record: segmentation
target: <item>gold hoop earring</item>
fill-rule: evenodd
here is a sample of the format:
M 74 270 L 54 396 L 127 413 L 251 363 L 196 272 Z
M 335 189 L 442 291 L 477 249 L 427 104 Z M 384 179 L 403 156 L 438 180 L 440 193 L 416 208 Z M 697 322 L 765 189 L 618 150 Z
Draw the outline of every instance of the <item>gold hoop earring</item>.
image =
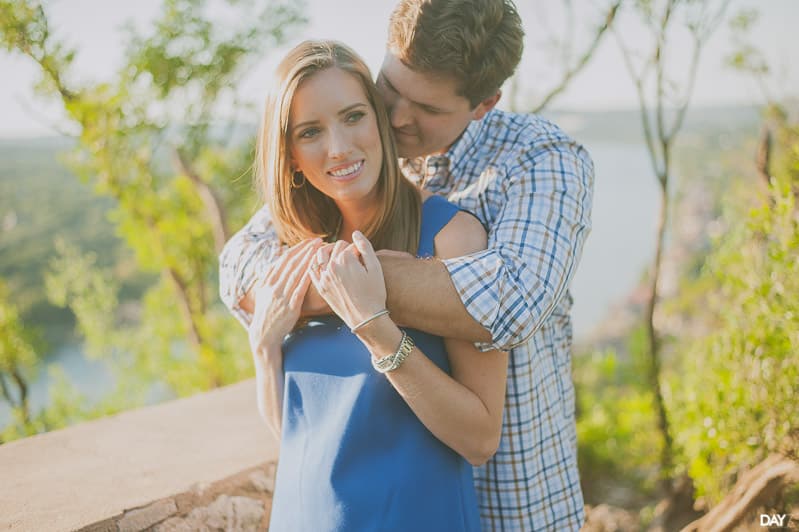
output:
M 298 189 L 304 186 L 306 179 L 304 174 L 300 171 L 295 171 L 292 173 L 291 184 L 292 188 Z M 301 178 L 301 181 L 299 183 L 297 182 L 298 174 Z

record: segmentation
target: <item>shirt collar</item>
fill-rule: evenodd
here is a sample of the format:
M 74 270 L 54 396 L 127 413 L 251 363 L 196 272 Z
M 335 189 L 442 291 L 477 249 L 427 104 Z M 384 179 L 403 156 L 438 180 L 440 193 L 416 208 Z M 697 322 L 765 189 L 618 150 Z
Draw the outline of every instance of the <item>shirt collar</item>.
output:
M 490 116 L 494 112 L 493 109 L 480 120 L 472 120 L 463 132 L 450 147 L 445 154 L 451 167 L 453 161 L 458 161 L 462 159 L 466 153 L 475 143 L 480 137 L 482 131 Z

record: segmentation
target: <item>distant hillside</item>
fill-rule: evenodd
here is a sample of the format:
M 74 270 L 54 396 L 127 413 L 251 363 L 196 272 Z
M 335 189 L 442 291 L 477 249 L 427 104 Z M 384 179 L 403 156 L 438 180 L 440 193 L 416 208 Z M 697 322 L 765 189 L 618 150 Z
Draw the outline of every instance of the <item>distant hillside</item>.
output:
M 558 124 L 568 133 L 581 141 L 600 140 L 612 142 L 642 142 L 643 136 L 642 122 L 640 114 L 637 110 L 621 111 L 577 111 L 555 110 L 542 113 L 546 118 Z M 696 134 L 704 136 L 728 133 L 756 132 L 760 129 L 761 117 L 758 107 L 738 107 L 692 108 L 686 115 L 683 131 L 685 138 Z
M 120 268 L 132 258 L 114 233 L 113 229 L 106 219 L 106 212 L 113 205 L 110 199 L 97 197 L 88 186 L 80 182 L 61 161 L 60 155 L 71 147 L 72 141 L 61 138 L 0 140 L 0 259 L 0 275 L 9 287 L 12 300 L 16 303 L 26 323 L 38 327 L 51 345 L 60 343 L 70 335 L 74 322 L 70 311 L 52 306 L 47 300 L 44 288 L 44 274 L 54 253 L 54 239 L 60 236 L 84 250 L 97 252 L 99 265 Z M 141 278 L 135 279 L 123 279 L 124 294 L 131 296 L 141 291 Z

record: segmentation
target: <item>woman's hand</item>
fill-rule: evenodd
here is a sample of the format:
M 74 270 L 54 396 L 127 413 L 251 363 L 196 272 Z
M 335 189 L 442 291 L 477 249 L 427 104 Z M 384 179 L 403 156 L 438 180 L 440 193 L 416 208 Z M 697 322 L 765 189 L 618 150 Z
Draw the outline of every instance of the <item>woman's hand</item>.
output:
M 258 355 L 280 347 L 284 338 L 296 324 L 299 318 L 303 300 L 310 283 L 308 268 L 316 252 L 322 244 L 321 239 L 312 239 L 296 244 L 283 254 L 260 285 L 256 289 L 254 314 L 249 329 L 249 342 L 254 355 Z
M 332 310 L 351 328 L 380 311 L 386 308 L 386 288 L 380 263 L 368 239 L 357 230 L 352 236 L 353 244 L 348 244 L 344 241 L 339 241 L 332 245 L 325 246 L 318 250 L 315 264 L 311 268 L 310 278 L 320 295 L 325 299 Z

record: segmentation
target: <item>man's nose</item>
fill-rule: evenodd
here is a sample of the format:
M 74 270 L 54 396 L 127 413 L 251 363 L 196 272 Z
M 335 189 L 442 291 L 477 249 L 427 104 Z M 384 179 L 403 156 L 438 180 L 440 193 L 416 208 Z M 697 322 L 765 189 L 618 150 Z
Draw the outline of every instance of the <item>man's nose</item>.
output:
M 389 109 L 391 127 L 394 129 L 400 129 L 409 125 L 412 123 L 411 114 L 410 103 L 403 98 L 396 98 L 392 103 Z
M 350 136 L 345 128 L 337 127 L 333 127 L 331 131 L 329 138 L 328 154 L 331 159 L 342 159 L 347 157 L 352 150 L 352 144 Z

